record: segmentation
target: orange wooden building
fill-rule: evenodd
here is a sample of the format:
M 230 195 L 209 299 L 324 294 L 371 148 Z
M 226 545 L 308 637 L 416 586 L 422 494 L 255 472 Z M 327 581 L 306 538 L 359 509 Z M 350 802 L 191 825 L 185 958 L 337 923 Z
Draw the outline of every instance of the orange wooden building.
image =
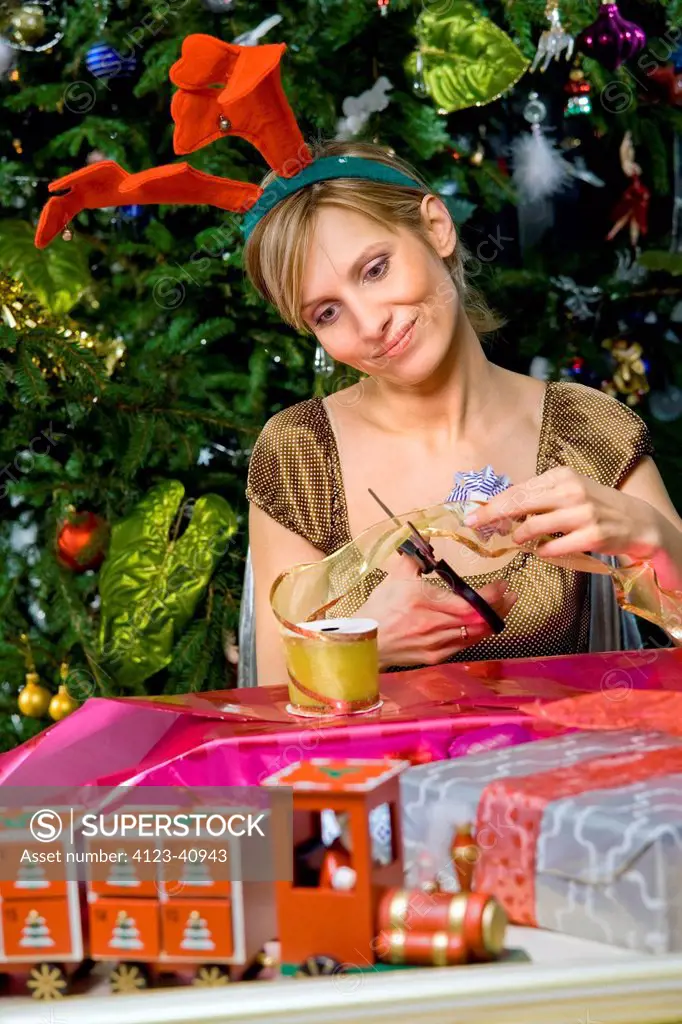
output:
M 34 811 L 4 808 L 0 824 L 0 972 L 26 976 L 28 989 L 37 999 L 51 999 L 65 994 L 71 975 L 81 968 L 87 955 L 87 922 L 84 910 L 83 887 L 76 879 L 76 867 L 67 863 L 66 854 L 70 832 L 70 811 L 54 807 L 51 823 L 56 832 L 61 827 L 61 833 L 51 842 L 41 842 L 33 836 L 30 826 Z
M 326 974 L 376 964 L 375 952 L 379 901 L 386 890 L 404 885 L 401 830 L 399 776 L 410 764 L 404 761 L 351 759 L 335 760 L 318 758 L 290 765 L 262 782 L 265 787 L 290 787 L 293 791 L 294 872 L 292 880 L 275 882 L 282 973 Z M 323 838 L 324 822 L 329 815 L 342 822 L 346 841 L 328 847 Z M 337 888 L 328 880 L 335 875 L 339 879 Z M 328 866 L 330 856 L 334 860 L 331 872 Z

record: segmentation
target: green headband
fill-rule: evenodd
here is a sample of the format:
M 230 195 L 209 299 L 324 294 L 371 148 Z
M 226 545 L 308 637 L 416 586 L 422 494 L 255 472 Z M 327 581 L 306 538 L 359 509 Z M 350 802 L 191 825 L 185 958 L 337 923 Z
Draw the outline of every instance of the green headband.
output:
M 266 186 L 261 196 L 245 215 L 242 221 L 242 233 L 246 241 L 258 222 L 272 209 L 285 198 L 316 182 L 341 178 L 355 178 L 411 187 L 422 190 L 423 186 L 417 181 L 400 171 L 378 161 L 359 157 L 325 157 L 314 161 L 293 177 L 289 178 L 278 177 Z

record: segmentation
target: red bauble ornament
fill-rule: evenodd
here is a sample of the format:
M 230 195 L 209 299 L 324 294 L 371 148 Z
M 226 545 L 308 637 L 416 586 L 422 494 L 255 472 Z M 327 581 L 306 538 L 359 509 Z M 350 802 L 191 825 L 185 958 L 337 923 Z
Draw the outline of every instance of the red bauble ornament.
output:
M 576 43 L 578 50 L 595 59 L 606 68 L 613 71 L 642 50 L 646 42 L 646 36 L 644 30 L 634 23 L 626 20 L 621 14 L 616 3 L 603 2 L 594 23 L 586 28 L 578 37 Z
M 662 65 L 649 72 L 648 77 L 660 88 L 670 104 L 674 106 L 682 106 L 682 71 L 676 71 L 674 64 L 671 63 L 666 65 Z
M 106 552 L 109 534 L 109 528 L 106 520 L 90 511 L 78 512 L 74 511 L 69 513 L 69 518 L 63 523 L 58 532 L 56 542 L 57 558 L 61 565 L 77 573 L 98 568 L 104 559 Z

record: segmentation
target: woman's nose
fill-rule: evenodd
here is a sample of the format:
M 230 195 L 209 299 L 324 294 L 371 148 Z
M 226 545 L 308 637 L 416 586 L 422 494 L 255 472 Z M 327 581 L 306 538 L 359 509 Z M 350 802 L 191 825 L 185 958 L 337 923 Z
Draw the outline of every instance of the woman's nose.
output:
M 359 331 L 360 337 L 379 351 L 385 347 L 390 336 L 392 317 L 386 310 L 371 310 L 365 309 L 358 315 Z

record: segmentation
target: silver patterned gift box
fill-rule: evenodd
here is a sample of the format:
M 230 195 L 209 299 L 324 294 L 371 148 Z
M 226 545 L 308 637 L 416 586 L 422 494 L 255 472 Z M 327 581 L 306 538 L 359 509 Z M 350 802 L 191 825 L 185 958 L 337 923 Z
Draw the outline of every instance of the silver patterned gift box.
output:
M 416 885 L 435 875 L 444 890 L 458 889 L 449 849 L 458 824 L 479 822 L 479 856 L 475 874 L 480 887 L 501 899 L 513 921 L 654 954 L 682 951 L 682 740 L 656 733 L 623 731 L 611 733 L 577 732 L 557 738 L 415 767 L 404 773 L 401 782 L 404 850 L 408 885 Z M 526 808 L 529 821 L 535 816 L 538 831 L 532 843 L 525 843 L 517 807 Z M 548 795 L 557 784 L 560 796 Z

